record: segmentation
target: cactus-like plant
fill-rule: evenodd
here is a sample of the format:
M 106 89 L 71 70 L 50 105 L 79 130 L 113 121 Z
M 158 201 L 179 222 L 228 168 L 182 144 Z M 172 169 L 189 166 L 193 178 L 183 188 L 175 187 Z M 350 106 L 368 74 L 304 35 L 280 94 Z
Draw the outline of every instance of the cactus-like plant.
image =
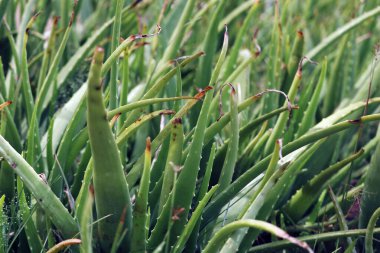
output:
M 380 132 L 376 130 L 379 120 L 379 46 L 375 46 L 379 29 L 377 25 L 380 8 L 378 1 L 289 1 L 227 0 L 93 1 L 0 0 L 0 252 L 101 252 L 261 252 L 336 251 L 343 247 L 347 252 L 377 251 L 379 205 L 377 184 Z

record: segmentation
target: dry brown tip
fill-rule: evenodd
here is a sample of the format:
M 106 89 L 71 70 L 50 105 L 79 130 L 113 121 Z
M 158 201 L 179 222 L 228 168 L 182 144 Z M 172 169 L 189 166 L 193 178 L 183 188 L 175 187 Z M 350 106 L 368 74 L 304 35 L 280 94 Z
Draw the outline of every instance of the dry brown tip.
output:
M 361 119 L 359 118 L 360 119 L 348 120 L 349 123 L 354 124 L 360 124 L 361 123 Z
M 257 94 L 251 97 L 254 101 L 261 99 L 263 95 L 264 94 L 260 93 L 258 94 Z
M 210 87 L 212 86 L 208 86 L 204 88 L 204 89 L 194 96 L 194 98 L 199 100 L 200 99 L 204 96 L 206 92 L 214 88 Z
M 173 124 L 175 125 L 180 124 L 182 124 L 182 118 L 176 118 L 173 120 Z
M 125 222 L 126 215 L 127 211 L 127 209 L 128 208 L 124 207 L 120 218 L 120 224 L 124 224 Z
M 303 38 L 304 36 L 303 32 L 301 31 L 303 30 L 299 30 L 297 31 L 297 35 L 299 38 Z
M 236 90 L 232 84 L 231 83 L 227 84 L 230 86 L 231 90 L 231 95 L 235 95 L 236 94 Z
M 161 115 L 171 115 L 177 113 L 173 110 L 164 110 L 164 111 L 159 114 Z
M 53 19 L 53 24 L 55 27 L 58 23 L 60 19 L 60 16 L 54 16 Z
M 300 61 L 299 64 L 297 72 L 297 75 L 302 76 L 302 68 L 304 63 L 303 63 L 305 60 L 315 65 L 319 64 L 318 63 L 318 62 L 312 60 L 306 56 L 303 56 Z
M 9 100 L 10 101 L 3 102 L 5 103 L 0 104 L 0 110 L 1 110 L 8 106 L 12 104 L 13 102 Z
M 94 188 L 93 184 L 90 184 L 89 188 L 89 192 L 91 195 L 92 196 L 96 195 L 95 194 Z
M 148 136 L 146 140 L 146 150 L 147 152 L 151 152 L 151 140 L 149 136 Z
M 71 15 L 69 23 L 69 27 L 71 27 L 74 21 L 75 16 L 75 12 L 74 9 L 71 13 Z

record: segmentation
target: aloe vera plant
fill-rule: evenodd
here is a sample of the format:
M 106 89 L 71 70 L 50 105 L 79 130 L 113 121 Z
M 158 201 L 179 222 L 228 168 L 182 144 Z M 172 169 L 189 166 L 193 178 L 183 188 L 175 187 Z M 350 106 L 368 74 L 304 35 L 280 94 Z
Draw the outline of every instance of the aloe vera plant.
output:
M 0 0 L 0 252 L 165 252 L 338 252 L 377 252 L 379 227 L 378 173 L 379 141 L 379 70 L 378 21 L 380 10 L 379 1 L 290 1 L 226 0 L 92 1 Z

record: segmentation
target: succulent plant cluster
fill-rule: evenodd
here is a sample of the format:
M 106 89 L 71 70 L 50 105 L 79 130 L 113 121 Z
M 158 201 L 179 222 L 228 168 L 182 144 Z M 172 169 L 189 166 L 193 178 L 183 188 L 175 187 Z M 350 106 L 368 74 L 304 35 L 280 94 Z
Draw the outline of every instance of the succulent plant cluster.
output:
M 379 29 L 380 1 L 347 0 L 343 1 L 175 0 L 50 1 L 44 0 L 0 0 L 0 252 L 175 252 L 375 252 L 380 246 L 376 238 L 380 228 L 376 226 L 380 211 L 380 173 L 379 86 L 380 80 L 378 35 Z

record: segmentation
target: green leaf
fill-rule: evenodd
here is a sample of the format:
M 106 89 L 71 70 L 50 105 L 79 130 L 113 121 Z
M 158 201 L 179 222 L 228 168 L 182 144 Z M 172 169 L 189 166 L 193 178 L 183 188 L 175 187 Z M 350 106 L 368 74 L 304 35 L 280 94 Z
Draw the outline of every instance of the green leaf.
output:
M 140 185 L 139 191 L 137 195 L 133 213 L 133 233 L 131 243 L 131 252 L 146 252 L 147 232 L 147 228 L 150 226 L 146 226 L 147 221 L 149 184 L 151 164 L 151 144 L 149 136 L 146 142 L 145 156 L 145 160 L 144 169 Z
M 98 225 L 99 237 L 102 248 L 106 250 L 111 248 L 114 236 L 120 219 L 125 219 L 121 216 L 126 208 L 125 227 L 131 232 L 131 227 L 132 211 L 128 187 L 119 155 L 118 149 L 112 132 L 107 119 L 107 115 L 103 100 L 101 80 L 101 72 L 104 53 L 103 49 L 97 48 L 95 51 L 88 81 L 87 100 L 87 105 L 88 111 L 87 116 L 89 136 L 91 147 L 94 167 L 93 172 L 93 177 L 97 218 L 101 219 Z M 121 244 L 123 249 L 128 249 L 126 238 L 125 243 Z M 128 237 L 132 236 L 128 233 Z

